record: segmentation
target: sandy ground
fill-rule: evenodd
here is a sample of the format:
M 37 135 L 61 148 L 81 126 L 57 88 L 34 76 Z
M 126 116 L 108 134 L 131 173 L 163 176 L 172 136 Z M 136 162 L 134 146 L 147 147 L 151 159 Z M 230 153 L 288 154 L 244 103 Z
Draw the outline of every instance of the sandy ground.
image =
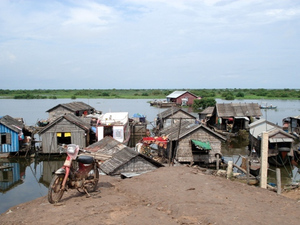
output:
M 139 224 L 151 225 L 158 224 L 239 224 L 300 224 L 300 192 L 295 191 L 285 194 L 295 199 L 279 195 L 274 192 L 227 179 L 207 174 L 198 169 L 184 166 L 175 166 L 162 168 L 139 176 L 128 179 L 106 176 L 100 176 L 101 180 L 98 186 L 98 191 L 93 193 L 90 199 L 74 190 L 68 191 L 63 197 L 61 202 L 55 205 L 48 203 L 46 196 L 14 207 L 0 215 L 0 224 L 119 224 L 128 224 L 132 225 Z

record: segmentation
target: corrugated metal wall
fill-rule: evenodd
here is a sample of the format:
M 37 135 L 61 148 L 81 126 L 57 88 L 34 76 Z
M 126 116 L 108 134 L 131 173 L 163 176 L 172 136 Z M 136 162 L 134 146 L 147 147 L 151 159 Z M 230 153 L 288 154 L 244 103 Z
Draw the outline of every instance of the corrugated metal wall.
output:
M 0 124 L 0 133 L 10 133 L 11 135 L 11 144 L 0 144 L 0 154 L 1 152 L 3 153 L 18 152 L 19 148 L 18 133 L 15 132 L 10 129 L 2 124 Z

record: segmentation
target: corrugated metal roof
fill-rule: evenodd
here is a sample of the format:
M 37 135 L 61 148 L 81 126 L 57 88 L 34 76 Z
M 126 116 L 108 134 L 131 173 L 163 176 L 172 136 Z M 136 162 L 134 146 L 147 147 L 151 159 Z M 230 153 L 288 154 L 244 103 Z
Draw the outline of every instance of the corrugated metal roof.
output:
M 261 136 L 263 132 L 267 132 L 268 134 L 270 143 L 273 138 L 273 142 L 286 142 L 284 141 L 278 141 L 281 140 L 287 140 L 287 142 L 292 142 L 295 137 L 292 135 L 282 130 L 282 128 L 277 125 L 270 122 L 264 119 L 260 119 L 260 120 L 254 122 L 250 124 L 250 131 L 249 129 L 250 135 L 251 135 L 257 139 Z
M 220 117 L 224 118 L 235 117 L 245 117 L 243 116 L 259 117 L 262 115 L 261 110 L 258 103 L 218 103 L 217 105 L 216 103 L 216 108 L 217 116 Z
M 162 112 L 156 115 L 158 116 L 158 117 L 163 119 L 171 116 L 175 114 L 180 111 L 188 116 L 185 118 L 191 118 L 196 119 L 196 117 L 190 114 L 184 110 L 178 107 L 172 107 L 170 108 L 169 108 Z
M 25 125 L 21 122 L 8 115 L 4 116 L 0 118 L 0 123 L 12 130 L 16 132 L 19 132 L 24 126 Z
M 208 107 L 201 112 L 198 114 L 212 114 L 214 109 L 214 107 Z
M 188 91 L 175 91 L 173 92 L 167 96 L 165 97 L 168 98 L 177 98 L 182 95 L 186 93 Z
M 83 129 L 84 130 L 89 130 L 91 126 L 90 125 L 90 124 L 85 121 L 79 117 L 78 117 L 73 114 L 67 114 L 62 116 L 61 116 L 55 119 L 55 120 L 48 124 L 48 125 L 38 132 L 39 134 L 43 133 L 51 127 L 53 126 L 63 119 L 65 119 Z
M 180 125 L 180 123 L 175 123 L 168 127 L 160 131 L 160 135 L 166 135 L 171 140 L 178 140 L 178 131 L 179 133 L 179 139 L 183 138 L 184 137 L 190 133 L 198 129 L 204 129 L 208 132 L 215 136 L 224 141 L 226 141 L 226 138 L 225 138 L 221 135 L 215 132 L 209 128 L 201 124 L 198 124 L 192 123 L 188 121 L 182 121 Z M 180 127 L 180 133 L 179 130 L 179 125 Z
M 144 155 L 137 152 L 133 149 L 124 145 L 113 138 L 111 137 L 105 137 L 105 138 L 96 143 L 95 143 L 91 145 L 86 148 L 85 149 L 89 151 L 106 154 L 110 154 L 112 157 L 101 164 L 100 163 L 100 168 L 104 173 L 109 174 L 113 174 L 116 170 L 130 161 L 136 157 L 142 157 L 143 159 L 148 161 L 157 167 L 159 167 L 163 166 L 163 165 L 156 161 Z
M 287 142 L 291 142 L 295 141 L 291 138 L 271 138 L 269 139 L 270 143 L 279 143 Z
M 103 153 L 105 154 L 112 155 L 117 152 L 127 147 L 127 146 L 119 142 L 115 139 L 113 137 L 107 136 L 101 140 L 97 142 L 92 144 L 85 148 L 87 150 L 93 152 Z
M 72 103 L 59 104 L 52 108 L 46 111 L 47 112 L 53 111 L 56 108 L 60 106 L 61 106 L 73 112 L 85 110 L 95 109 L 93 107 L 83 102 L 70 102 Z

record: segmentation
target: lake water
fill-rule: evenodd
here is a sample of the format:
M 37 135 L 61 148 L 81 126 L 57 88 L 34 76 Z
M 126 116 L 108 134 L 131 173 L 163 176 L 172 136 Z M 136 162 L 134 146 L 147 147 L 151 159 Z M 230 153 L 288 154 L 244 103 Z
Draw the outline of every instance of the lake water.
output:
M 51 179 L 51 173 L 63 164 L 63 159 L 54 159 L 50 158 L 37 160 L 33 159 L 6 159 L 6 163 L 12 166 L 11 170 L 4 173 L 0 174 L 0 214 L 4 212 L 13 206 L 46 195 L 48 186 Z M 73 100 L 69 99 L 43 100 L 22 100 L 0 99 L 0 116 L 9 115 L 13 117 L 22 117 L 27 125 L 35 125 L 38 120 L 44 119 L 48 118 L 47 110 L 59 104 L 75 101 L 82 101 L 105 113 L 108 112 L 128 112 L 131 118 L 136 112 L 145 115 L 147 120 L 151 124 L 147 127 L 151 129 L 157 114 L 167 109 L 161 108 L 151 107 L 148 102 L 153 99 L 79 99 Z M 217 103 L 242 102 L 252 102 L 261 104 L 265 104 L 277 106 L 277 110 L 262 110 L 263 115 L 262 117 L 274 123 L 282 124 L 282 119 L 286 117 L 300 115 L 300 101 L 296 100 L 269 100 L 265 101 L 259 100 L 243 100 L 225 101 L 217 98 Z M 281 168 L 283 183 L 295 182 L 300 180 L 297 167 Z M 239 154 L 243 155 L 247 154 L 245 147 L 233 147 L 226 149 L 221 149 L 226 161 L 231 160 L 236 161 Z M 274 182 L 275 173 L 269 172 L 269 182 Z M 196 116 L 198 114 L 191 113 Z

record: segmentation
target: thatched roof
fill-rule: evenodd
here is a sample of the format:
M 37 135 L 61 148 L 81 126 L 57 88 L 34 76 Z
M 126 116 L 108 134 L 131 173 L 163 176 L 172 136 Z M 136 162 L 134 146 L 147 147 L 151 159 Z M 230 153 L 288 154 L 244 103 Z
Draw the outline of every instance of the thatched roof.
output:
M 259 117 L 262 115 L 261 110 L 258 103 L 219 103 L 215 105 L 216 109 L 216 115 L 219 117 L 225 118 L 234 117 Z

